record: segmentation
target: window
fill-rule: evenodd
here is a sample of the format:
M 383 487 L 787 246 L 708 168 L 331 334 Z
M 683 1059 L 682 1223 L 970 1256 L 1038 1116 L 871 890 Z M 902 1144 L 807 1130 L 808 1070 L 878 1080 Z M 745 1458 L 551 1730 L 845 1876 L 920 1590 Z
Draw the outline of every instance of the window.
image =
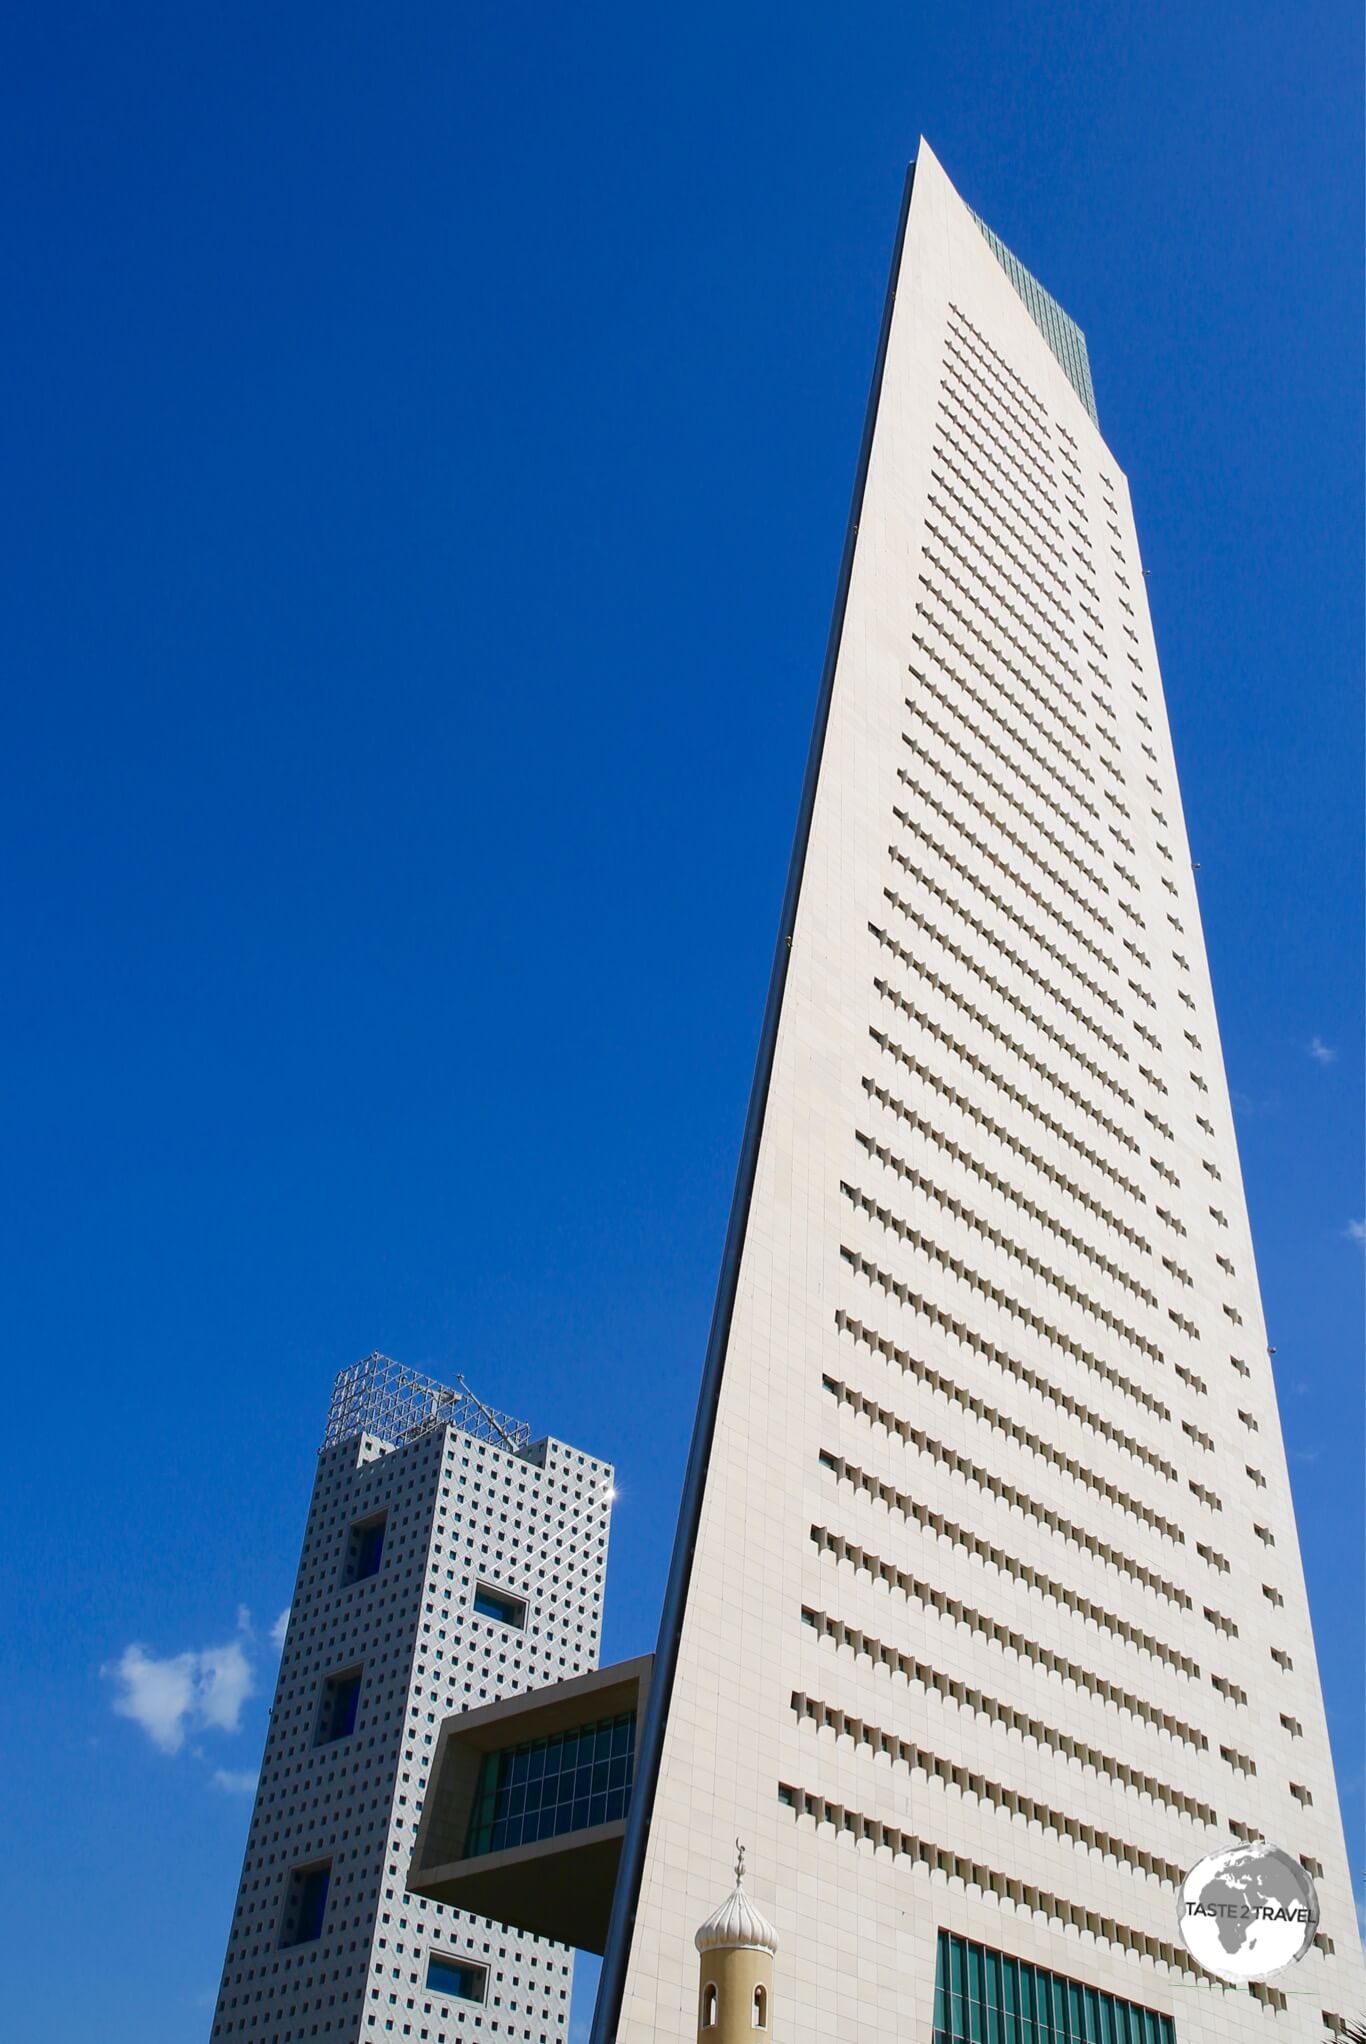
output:
M 288 1878 L 284 1912 L 279 1943 L 282 1949 L 314 1941 L 321 1935 L 330 1880 L 331 1860 L 292 1869 Z
M 435 1952 L 429 1953 L 426 1976 L 426 1990 L 464 2000 L 483 2003 L 486 1995 L 487 1968 L 459 1957 Z
M 939 1932 L 932 2044 L 1040 2044 L 1114 2044 L 1176 2044 L 1171 2017 L 943 1931 Z
M 752 2012 L 752 2027 L 756 2030 L 767 2030 L 768 1993 L 765 1985 L 759 1984 L 754 1988 Z
M 387 1512 L 380 1512 L 355 1523 L 350 1530 L 343 1572 L 343 1586 L 348 1586 L 377 1575 L 381 1564 Z
M 474 1611 L 481 1617 L 521 1629 L 525 1628 L 527 1606 L 525 1601 L 484 1583 L 476 1585 L 473 1601 Z
M 492 1852 L 624 1819 L 629 1805 L 633 1771 L 636 1720 L 634 1711 L 484 1755 L 477 1781 L 466 1846 L 468 1856 Z
M 714 1983 L 707 1983 L 703 1990 L 700 2028 L 706 2029 L 716 2027 L 718 2020 L 718 1992 Z
M 325 1678 L 322 1686 L 315 1744 L 320 1746 L 350 1736 L 355 1728 L 363 1669 L 357 1667 Z

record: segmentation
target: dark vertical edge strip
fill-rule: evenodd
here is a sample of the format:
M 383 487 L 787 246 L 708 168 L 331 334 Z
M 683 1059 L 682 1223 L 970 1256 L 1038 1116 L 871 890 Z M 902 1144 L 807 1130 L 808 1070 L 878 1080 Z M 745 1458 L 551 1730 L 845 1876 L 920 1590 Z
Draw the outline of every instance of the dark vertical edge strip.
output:
M 589 2044 L 615 2044 L 629 1954 L 719 1403 L 720 1390 L 765 1118 L 791 943 L 795 926 L 882 386 L 914 178 L 914 162 L 907 171 L 855 482 L 640 1744 L 632 1804 L 615 1888 L 612 1912 Z

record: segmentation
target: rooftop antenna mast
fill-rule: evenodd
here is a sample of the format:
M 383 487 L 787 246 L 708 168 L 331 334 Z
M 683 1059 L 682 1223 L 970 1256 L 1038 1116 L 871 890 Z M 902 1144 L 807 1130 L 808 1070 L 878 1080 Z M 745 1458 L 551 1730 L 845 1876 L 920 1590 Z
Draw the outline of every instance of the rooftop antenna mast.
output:
M 503 1424 L 497 1414 L 487 1407 L 471 1388 L 462 1374 L 457 1373 L 456 1381 L 462 1391 L 474 1404 L 493 1428 L 514 1452 L 520 1452 L 519 1443 Z

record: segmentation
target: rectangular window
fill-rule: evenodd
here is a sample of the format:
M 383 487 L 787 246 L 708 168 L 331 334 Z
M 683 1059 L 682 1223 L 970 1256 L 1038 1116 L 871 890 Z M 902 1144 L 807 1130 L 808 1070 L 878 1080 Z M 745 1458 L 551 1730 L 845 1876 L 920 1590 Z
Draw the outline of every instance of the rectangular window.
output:
M 1176 2044 L 1172 2018 L 946 1932 L 939 1932 L 932 2044 Z
M 484 1583 L 476 1585 L 473 1601 L 474 1611 L 482 1617 L 521 1629 L 525 1628 L 527 1606 L 525 1601 Z
M 636 1719 L 634 1711 L 568 1731 L 483 1755 L 466 1842 L 466 1855 L 484 1854 L 620 1820 L 627 1814 L 632 1786 Z
M 314 1941 L 321 1935 L 330 1880 L 331 1860 L 292 1869 L 287 1881 L 284 1913 L 279 1943 L 282 1949 Z
M 355 1729 L 363 1670 L 358 1667 L 327 1677 L 322 1686 L 315 1744 L 322 1745 L 351 1736 Z
M 355 1523 L 350 1529 L 343 1571 L 343 1585 L 348 1586 L 376 1575 L 380 1569 L 387 1518 L 387 1512 L 380 1512 Z
M 445 1953 L 431 1952 L 427 1960 L 426 1990 L 461 1999 L 481 2003 L 486 1999 L 487 1968 Z

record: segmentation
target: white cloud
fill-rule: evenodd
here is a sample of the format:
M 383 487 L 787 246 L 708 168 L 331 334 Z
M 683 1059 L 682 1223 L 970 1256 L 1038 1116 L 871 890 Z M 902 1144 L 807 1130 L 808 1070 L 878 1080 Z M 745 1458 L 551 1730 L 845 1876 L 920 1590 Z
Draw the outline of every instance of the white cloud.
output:
M 270 1629 L 270 1638 L 277 1648 L 282 1649 L 285 1641 L 292 1607 L 286 1607 L 279 1615 Z
M 137 1722 L 158 1749 L 170 1755 L 181 1751 L 189 1727 L 207 1727 L 231 1733 L 239 1729 L 243 1704 L 254 1691 L 253 1669 L 240 1637 L 216 1646 L 158 1658 L 139 1642 L 130 1643 L 116 1663 L 103 1667 L 101 1673 L 117 1685 L 112 1707 L 116 1713 Z
M 1322 1066 L 1328 1066 L 1335 1062 L 1338 1054 L 1336 1049 L 1328 1045 L 1316 1034 L 1311 1039 L 1307 1047 L 1308 1053 L 1313 1060 Z
M 1366 1243 L 1366 1220 L 1353 1219 L 1348 1222 L 1344 1233 L 1348 1239 L 1361 1243 Z
M 236 1770 L 216 1769 L 212 1776 L 212 1784 L 226 1793 L 237 1795 L 254 1795 L 258 1784 L 259 1775 L 257 1770 Z
M 118 1663 L 100 1672 L 121 1684 L 121 1692 L 114 1698 L 114 1711 L 140 1724 L 154 1744 L 167 1753 L 177 1752 L 183 1744 L 185 1723 L 193 1704 L 196 1654 L 187 1653 L 157 1661 L 139 1643 L 132 1643 L 125 1650 Z
M 195 1705 L 200 1720 L 206 1725 L 229 1732 L 239 1729 L 242 1706 L 254 1689 L 252 1668 L 240 1642 L 235 1639 L 223 1646 L 206 1648 L 198 1657 Z

